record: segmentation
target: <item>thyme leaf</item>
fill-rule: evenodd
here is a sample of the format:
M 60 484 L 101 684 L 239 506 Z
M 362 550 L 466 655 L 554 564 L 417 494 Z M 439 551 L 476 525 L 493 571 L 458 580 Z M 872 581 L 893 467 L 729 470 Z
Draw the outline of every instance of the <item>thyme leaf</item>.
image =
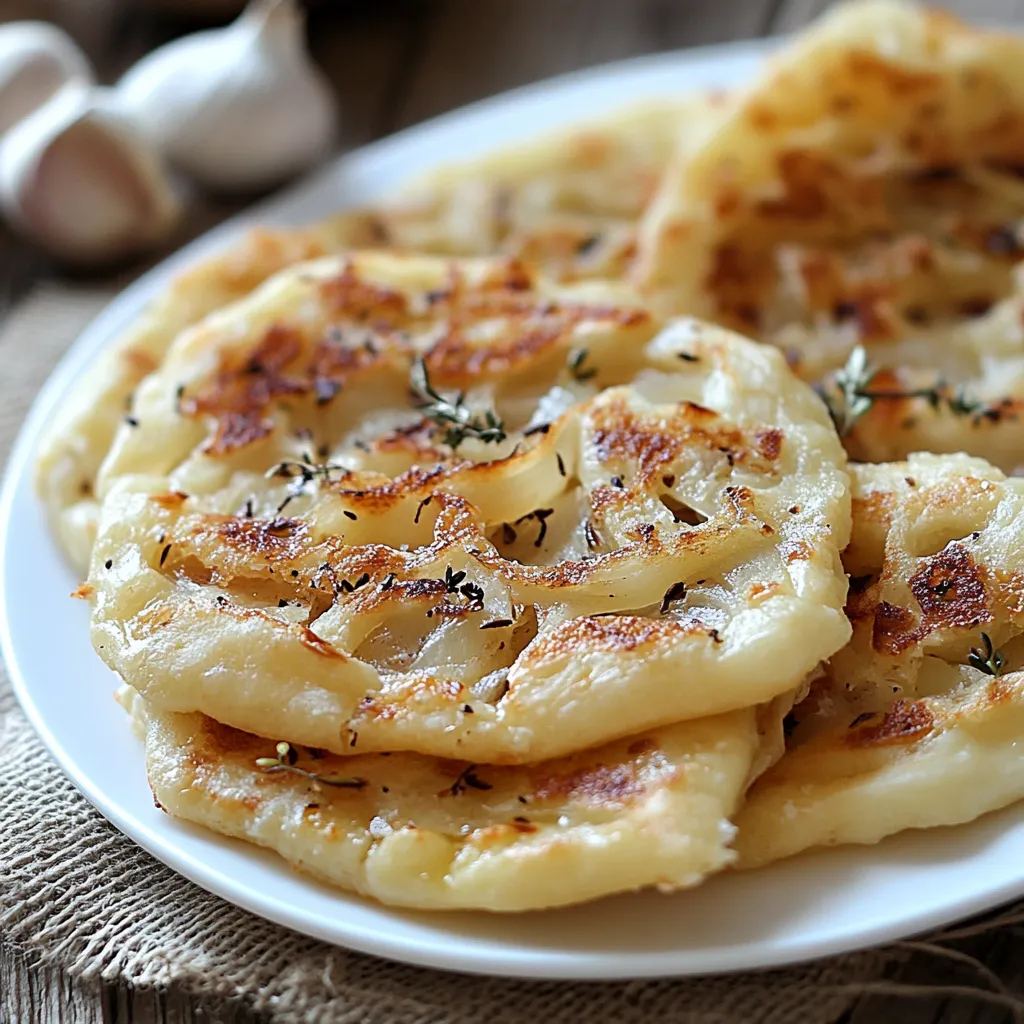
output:
M 985 403 L 970 397 L 965 386 L 961 385 L 947 400 L 948 408 L 957 416 L 970 416 L 976 423 L 985 417 L 998 418 L 998 411 L 991 406 Z
M 454 571 L 450 565 L 446 567 L 443 583 L 447 593 L 456 593 L 459 589 L 459 587 L 466 578 L 467 573 L 464 571 Z
M 661 614 L 667 613 L 672 603 L 685 599 L 687 592 L 687 588 L 684 581 L 680 581 L 670 586 L 664 594 L 660 609 Z
M 538 521 L 540 525 L 540 529 L 537 537 L 534 543 L 534 547 L 540 547 L 545 539 L 547 530 L 547 518 L 553 514 L 554 508 L 541 509 L 539 508 L 521 517 L 515 521 L 515 525 L 534 519 Z
M 585 366 L 588 355 L 588 349 L 574 349 L 568 354 L 567 369 L 571 377 L 575 380 L 582 383 L 591 379 L 597 375 L 597 369 Z
M 982 647 L 971 649 L 968 656 L 968 664 L 982 673 L 995 677 L 1002 675 L 1005 669 L 1006 658 L 1002 651 L 994 648 L 991 638 L 987 633 L 981 632 Z
M 477 764 L 470 764 L 463 770 L 449 788 L 448 793 L 453 796 L 459 795 L 470 788 L 483 791 L 491 790 L 493 786 L 479 778 L 476 774 Z
M 341 580 L 339 585 L 342 593 L 349 594 L 369 583 L 370 579 L 369 573 L 364 572 L 353 582 L 346 579 Z

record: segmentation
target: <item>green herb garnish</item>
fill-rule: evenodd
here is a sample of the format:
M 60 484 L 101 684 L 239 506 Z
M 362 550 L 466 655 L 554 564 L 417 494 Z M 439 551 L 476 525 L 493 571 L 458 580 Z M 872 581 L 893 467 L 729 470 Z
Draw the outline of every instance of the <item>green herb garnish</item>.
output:
M 277 463 L 266 472 L 265 479 L 280 478 L 292 481 L 288 493 L 276 510 L 281 513 L 290 502 L 301 495 L 312 482 L 329 483 L 342 478 L 350 472 L 344 466 L 330 462 L 316 463 L 310 454 L 306 454 L 302 459 L 292 461 L 288 460 Z M 333 478 L 335 473 L 340 475 Z
M 469 788 L 484 791 L 491 790 L 493 786 L 479 778 L 475 773 L 477 765 L 471 763 L 462 771 L 450 787 L 448 791 L 450 795 L 455 796 L 464 792 Z
M 579 382 L 585 382 L 591 379 L 597 375 L 597 369 L 592 367 L 585 367 L 585 363 L 588 357 L 588 349 L 573 349 L 568 356 L 567 369 L 572 378 Z
M 992 641 L 987 633 L 981 632 L 982 648 L 971 648 L 968 657 L 968 664 L 982 673 L 998 678 L 1004 672 L 1006 660 L 1002 651 L 994 649 Z
M 660 609 L 662 614 L 666 614 L 673 603 L 685 599 L 687 592 L 687 588 L 685 582 L 681 581 L 670 586 L 664 595 Z
M 553 514 L 554 509 L 549 508 L 547 509 L 537 509 L 515 520 L 515 526 L 530 520 L 536 520 L 540 525 L 540 529 L 537 537 L 534 543 L 534 547 L 540 547 L 545 539 L 547 530 L 547 518 Z
M 443 396 L 430 383 L 425 361 L 421 358 L 414 363 L 411 373 L 411 388 L 420 403 L 418 407 L 426 418 L 445 428 L 444 443 L 454 449 L 470 436 L 486 443 L 499 443 L 507 439 L 503 423 L 491 409 L 481 413 L 475 413 L 466 405 L 463 392 L 457 392 L 453 400 Z
M 460 585 L 466 578 L 467 573 L 464 571 L 454 571 L 451 566 L 447 566 L 443 582 L 447 593 L 454 593 L 458 591 Z
M 868 361 L 864 346 L 856 346 L 843 367 L 834 374 L 834 389 L 818 389 L 841 437 L 848 435 L 855 422 L 879 400 L 923 399 L 935 410 L 944 407 L 958 417 L 971 416 L 975 421 L 998 414 L 991 407 L 970 397 L 963 385 L 952 392 L 941 379 L 933 387 L 914 389 L 880 389 L 870 387 L 877 371 Z
M 307 771 L 297 766 L 298 754 L 290 744 L 282 741 L 276 744 L 276 757 L 262 757 L 256 759 L 255 764 L 265 773 L 286 772 L 298 775 L 316 783 L 340 788 L 361 789 L 367 785 L 367 780 L 360 778 L 330 777 Z

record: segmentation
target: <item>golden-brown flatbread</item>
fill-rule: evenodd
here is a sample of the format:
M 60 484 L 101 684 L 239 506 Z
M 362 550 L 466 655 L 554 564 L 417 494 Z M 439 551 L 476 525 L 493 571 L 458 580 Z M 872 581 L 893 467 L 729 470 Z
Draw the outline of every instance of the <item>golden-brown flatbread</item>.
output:
M 159 363 L 176 335 L 208 314 L 247 295 L 270 276 L 297 262 L 352 249 L 375 248 L 457 255 L 507 254 L 521 258 L 553 278 L 569 280 L 619 275 L 633 253 L 636 223 L 680 135 L 698 135 L 721 106 L 721 99 L 697 95 L 614 111 L 602 120 L 491 154 L 481 159 L 444 168 L 412 183 L 405 193 L 374 209 L 347 211 L 307 228 L 254 230 L 236 244 L 180 274 L 117 343 L 99 358 L 62 406 L 42 445 L 36 480 L 60 542 L 74 565 L 85 571 L 96 523 L 95 477 L 134 389 Z
M 621 109 L 592 124 L 548 134 L 527 145 L 503 148 L 482 158 L 442 168 L 415 181 L 402 195 L 379 212 L 386 244 L 399 250 L 462 256 L 504 254 L 526 262 L 560 281 L 623 277 L 635 255 L 637 223 L 656 192 L 667 164 L 681 145 L 692 146 L 716 123 L 729 103 L 725 93 L 695 93 Z
M 1024 180 L 1024 38 L 1010 33 L 973 29 L 945 14 L 897 0 L 866 0 L 838 6 L 786 48 L 759 81 L 733 105 L 697 147 L 685 146 L 644 218 L 636 276 L 649 296 L 665 313 L 685 312 L 711 319 L 781 347 L 798 373 L 813 382 L 844 365 L 856 345 L 863 345 L 878 374 L 869 389 L 876 397 L 851 428 L 846 442 L 853 458 L 872 461 L 899 458 L 916 449 L 950 452 L 965 449 L 1011 470 L 1019 464 L 1024 434 L 1019 416 L 1024 389 L 1024 296 L 1014 270 L 1024 253 Z
M 525 767 L 478 765 L 405 753 L 341 757 L 303 748 L 288 748 L 282 765 L 274 742 L 233 730 L 200 715 L 157 712 L 136 697 L 128 699 L 145 735 L 149 781 L 159 806 L 174 815 L 278 852 L 299 871 L 330 884 L 357 891 L 391 905 L 431 909 L 482 909 L 508 912 L 567 905 L 617 892 L 653 886 L 668 891 L 691 886 L 734 861 L 730 816 L 740 798 L 759 747 L 756 709 L 743 709 L 717 717 L 670 726 L 563 759 Z
M 1010 479 L 978 458 L 918 454 L 903 463 L 854 467 L 853 535 L 845 560 L 852 577 L 848 610 L 854 629 L 852 642 L 830 660 L 794 713 L 787 752 L 754 786 L 737 820 L 740 866 L 753 867 L 814 846 L 873 842 L 904 829 L 957 824 L 1024 798 L 1024 760 L 1020 739 L 1024 726 L 1024 480 Z
M 843 451 L 819 399 L 789 372 L 779 352 L 690 320 L 662 326 L 608 283 L 553 287 L 510 261 L 449 261 L 368 253 L 298 265 L 177 338 L 160 369 L 143 383 L 98 478 L 103 511 L 90 572 L 94 643 L 108 664 L 160 709 L 204 713 L 226 724 L 346 754 L 397 749 L 497 763 L 546 759 L 662 724 L 761 703 L 790 690 L 849 637 L 839 552 L 846 542 L 849 512 Z

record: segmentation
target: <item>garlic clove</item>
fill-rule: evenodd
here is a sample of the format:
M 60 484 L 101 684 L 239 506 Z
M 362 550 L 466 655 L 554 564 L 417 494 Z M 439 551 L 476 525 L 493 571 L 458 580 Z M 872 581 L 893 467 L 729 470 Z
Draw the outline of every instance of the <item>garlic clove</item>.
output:
M 166 175 L 160 157 L 138 133 L 133 123 L 111 104 L 108 91 L 70 83 L 36 111 L 16 124 L 0 141 L 0 208 L 16 230 L 62 261 L 77 263 L 111 262 L 138 253 L 167 236 L 180 217 L 180 203 Z
M 305 17 L 295 0 L 253 0 L 240 17 L 226 28 L 192 34 L 156 50 L 130 69 L 118 84 L 117 93 L 124 110 L 132 114 L 171 161 L 206 187 L 219 191 L 250 191 L 269 187 L 311 166 L 328 153 L 336 137 L 336 104 L 328 82 L 308 56 L 304 35 Z
M 43 22 L 23 21 L 0 25 L 0 133 L 6 132 L 10 127 L 44 103 L 69 81 L 93 82 L 93 74 L 87 58 L 71 37 L 55 26 Z

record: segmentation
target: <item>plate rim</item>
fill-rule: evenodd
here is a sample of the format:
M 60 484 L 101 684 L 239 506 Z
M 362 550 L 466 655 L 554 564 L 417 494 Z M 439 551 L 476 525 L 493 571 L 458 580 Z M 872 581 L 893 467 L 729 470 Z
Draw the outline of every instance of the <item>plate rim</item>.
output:
M 110 823 L 149 854 L 206 891 L 276 924 L 345 948 L 417 966 L 470 974 L 553 980 L 616 980 L 720 974 L 794 964 L 902 938 L 991 908 L 1024 893 L 1024 875 L 988 891 L 983 898 L 966 897 L 906 917 L 897 925 L 885 924 L 837 934 L 829 941 L 814 939 L 789 945 L 767 957 L 753 953 L 758 947 L 738 947 L 730 957 L 718 949 L 715 963 L 701 957 L 704 950 L 612 951 L 561 954 L 556 950 L 527 949 L 517 961 L 515 953 L 479 953 L 466 959 L 465 945 L 472 947 L 472 937 L 461 938 L 463 959 L 456 964 L 443 948 L 349 924 L 343 937 L 326 927 L 322 918 L 283 904 L 278 897 L 259 892 L 196 859 L 101 790 L 60 741 L 34 699 L 8 621 L 6 575 L 7 538 L 18 491 L 31 483 L 32 461 L 44 422 L 79 370 L 117 336 L 116 322 L 130 320 L 165 281 L 202 253 L 215 251 L 248 227 L 285 215 L 281 223 L 291 223 L 287 212 L 324 191 L 346 163 L 403 150 L 412 140 L 455 129 L 458 124 L 567 90 L 587 88 L 604 79 L 662 69 L 669 71 L 688 62 L 763 58 L 779 43 L 775 36 L 701 46 L 609 62 L 535 82 L 471 103 L 340 155 L 306 179 L 243 210 L 167 256 L 114 296 L 80 333 L 49 374 L 32 403 L 11 448 L 0 486 L 0 653 L 7 667 L 12 690 L 32 727 L 70 782 Z M 247 846 L 237 851 L 242 858 L 253 852 Z M 283 859 L 279 859 L 281 871 L 292 871 Z

